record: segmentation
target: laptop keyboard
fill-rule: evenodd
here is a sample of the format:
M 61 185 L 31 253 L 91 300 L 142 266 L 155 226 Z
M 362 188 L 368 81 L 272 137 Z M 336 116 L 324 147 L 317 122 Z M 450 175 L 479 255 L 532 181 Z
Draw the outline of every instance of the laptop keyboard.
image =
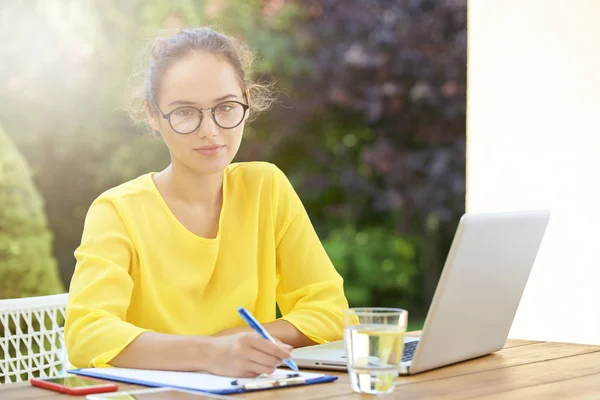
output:
M 417 347 L 418 341 L 414 341 L 406 343 L 405 342 L 402 360 L 402 362 L 404 362 L 412 360 L 415 351 Z

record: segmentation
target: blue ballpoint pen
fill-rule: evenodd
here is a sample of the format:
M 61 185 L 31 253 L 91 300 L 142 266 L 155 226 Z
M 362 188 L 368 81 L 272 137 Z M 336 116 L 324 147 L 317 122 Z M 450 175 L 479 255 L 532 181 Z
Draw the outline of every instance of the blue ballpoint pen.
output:
M 258 333 L 265 339 L 269 340 L 273 343 L 278 344 L 275 340 L 262 326 L 247 310 L 242 307 L 238 307 L 238 311 L 241 316 L 250 327 Z M 298 372 L 298 367 L 294 361 L 290 359 L 283 361 L 293 370 Z

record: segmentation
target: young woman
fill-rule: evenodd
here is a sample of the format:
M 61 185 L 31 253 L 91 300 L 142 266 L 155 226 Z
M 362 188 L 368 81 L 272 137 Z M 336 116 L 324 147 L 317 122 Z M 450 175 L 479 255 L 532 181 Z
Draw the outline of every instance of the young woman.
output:
M 81 244 L 75 252 L 77 263 L 71 283 L 66 317 L 65 336 L 70 362 L 77 367 L 119 367 L 201 371 L 230 376 L 252 376 L 271 372 L 298 347 L 342 338 L 342 310 L 348 306 L 343 291 L 343 282 L 327 256 L 294 189 L 280 169 L 266 162 L 231 163 L 239 148 L 247 118 L 265 106 L 267 91 L 249 81 L 249 52 L 231 38 L 208 28 L 183 31 L 154 43 L 141 94 L 147 123 L 165 142 L 172 158 L 169 167 L 157 173 L 149 173 L 102 193 L 88 209 Z M 279 346 L 263 339 L 245 324 L 236 309 L 245 306 L 279 342 Z M 276 303 L 283 317 L 276 319 Z

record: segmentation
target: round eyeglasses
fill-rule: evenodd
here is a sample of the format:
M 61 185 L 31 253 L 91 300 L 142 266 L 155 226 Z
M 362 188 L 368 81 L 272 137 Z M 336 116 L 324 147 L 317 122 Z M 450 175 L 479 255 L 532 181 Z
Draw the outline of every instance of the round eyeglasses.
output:
M 212 107 L 206 108 L 198 108 L 190 106 L 184 106 L 174 109 L 165 115 L 154 101 L 153 103 L 164 119 L 168 121 L 173 131 L 179 134 L 188 134 L 192 133 L 198 129 L 202 122 L 204 114 L 203 110 L 210 110 L 211 117 L 217 126 L 224 129 L 232 129 L 241 124 L 249 107 L 248 105 L 237 101 L 224 101 Z

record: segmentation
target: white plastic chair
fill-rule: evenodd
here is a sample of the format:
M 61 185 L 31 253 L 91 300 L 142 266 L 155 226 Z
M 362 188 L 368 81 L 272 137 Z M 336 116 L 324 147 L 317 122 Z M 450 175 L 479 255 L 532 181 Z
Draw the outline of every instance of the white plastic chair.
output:
M 59 375 L 68 368 L 68 360 L 64 343 L 64 330 L 65 310 L 68 293 L 55 295 L 0 300 L 0 384 L 26 381 L 33 377 L 46 377 Z

